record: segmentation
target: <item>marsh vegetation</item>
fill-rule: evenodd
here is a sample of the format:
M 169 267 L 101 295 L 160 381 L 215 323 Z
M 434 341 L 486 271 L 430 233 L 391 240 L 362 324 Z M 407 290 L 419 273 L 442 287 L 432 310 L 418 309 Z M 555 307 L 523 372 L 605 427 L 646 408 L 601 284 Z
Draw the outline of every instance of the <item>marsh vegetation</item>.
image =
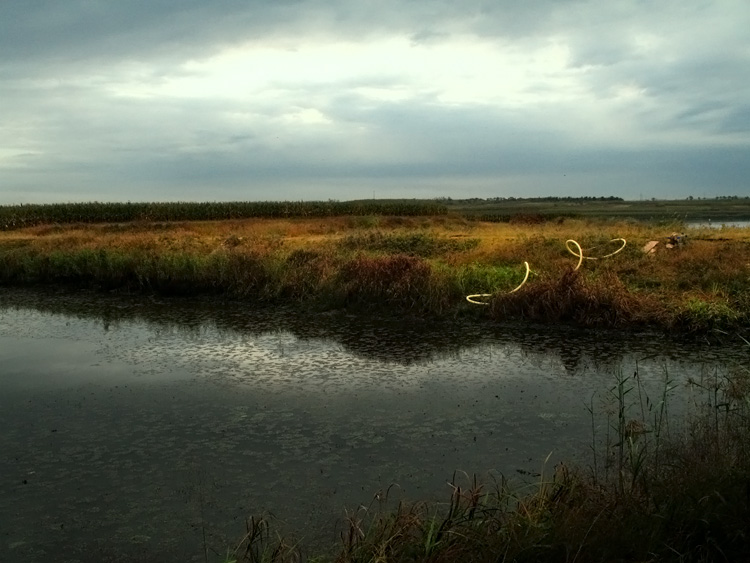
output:
M 485 314 L 494 319 L 527 319 L 595 326 L 651 325 L 692 330 L 727 330 L 747 324 L 750 313 L 750 228 L 686 228 L 681 224 L 608 219 L 519 220 L 505 223 L 477 221 L 458 214 L 424 215 L 370 215 L 237 219 L 218 221 L 146 221 L 90 223 L 50 223 L 0 232 L 0 283 L 7 285 L 61 284 L 169 295 L 211 295 L 324 309 L 385 307 L 435 315 L 460 315 L 470 308 L 464 296 L 477 293 L 496 293 Z M 588 256 L 601 256 L 612 251 L 611 240 L 620 236 L 628 241 L 626 249 L 608 260 L 587 260 L 574 272 L 577 260 L 564 245 L 569 238 L 578 241 Z M 685 231 L 687 244 L 668 251 L 663 243 L 673 231 Z M 508 294 L 524 276 L 524 260 L 532 267 L 528 282 L 519 292 Z M 655 255 L 646 255 L 640 248 L 651 239 L 663 242 Z

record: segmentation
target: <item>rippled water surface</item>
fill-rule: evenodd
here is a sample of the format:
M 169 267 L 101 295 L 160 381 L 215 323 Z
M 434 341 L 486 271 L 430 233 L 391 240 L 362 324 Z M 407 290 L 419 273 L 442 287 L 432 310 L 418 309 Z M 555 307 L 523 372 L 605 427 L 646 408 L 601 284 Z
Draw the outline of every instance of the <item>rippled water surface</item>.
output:
M 439 322 L 412 317 L 394 318 L 249 309 L 247 305 L 4 291 L 0 304 L 0 561 L 191 561 L 217 560 L 240 538 L 248 515 L 272 512 L 284 526 L 314 545 L 332 544 L 344 509 L 369 503 L 376 492 L 396 483 L 392 496 L 410 499 L 446 499 L 454 471 L 519 477 L 538 472 L 544 460 L 583 459 L 591 440 L 590 404 L 604 414 L 615 374 L 639 372 L 647 390 L 657 394 L 666 372 L 678 383 L 747 359 L 746 350 L 732 344 L 680 343 L 658 335 L 490 325 L 485 321 Z

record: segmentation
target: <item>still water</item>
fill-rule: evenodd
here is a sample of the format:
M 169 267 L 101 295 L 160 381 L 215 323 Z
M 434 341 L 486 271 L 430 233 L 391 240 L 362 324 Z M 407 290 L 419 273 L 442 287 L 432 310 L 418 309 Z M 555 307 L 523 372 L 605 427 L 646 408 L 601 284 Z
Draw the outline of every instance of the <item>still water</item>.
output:
M 594 405 L 599 428 L 604 424 L 615 374 L 638 371 L 646 390 L 658 396 L 666 374 L 678 384 L 747 359 L 744 343 L 679 342 L 660 335 L 491 325 L 485 319 L 439 322 L 412 317 L 398 319 L 346 314 L 296 313 L 277 309 L 253 310 L 248 305 L 3 290 L 0 303 L 0 561 L 205 561 L 218 561 L 241 536 L 247 516 L 272 513 L 280 530 L 293 530 L 308 546 L 334 545 L 344 510 L 370 504 L 374 494 L 391 486 L 392 498 L 443 500 L 448 497 L 453 473 L 525 478 L 563 459 L 587 462 L 593 421 L 587 409 Z
M 685 223 L 685 226 L 691 228 L 710 228 L 714 229 L 733 228 L 750 228 L 750 221 L 744 220 L 706 220 L 704 221 L 690 221 Z

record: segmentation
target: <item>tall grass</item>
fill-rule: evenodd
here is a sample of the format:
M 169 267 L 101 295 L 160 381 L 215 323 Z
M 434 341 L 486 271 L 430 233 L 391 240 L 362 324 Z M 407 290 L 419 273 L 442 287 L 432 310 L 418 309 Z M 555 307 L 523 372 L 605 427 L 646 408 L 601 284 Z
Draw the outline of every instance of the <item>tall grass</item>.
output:
M 537 321 L 571 322 L 584 326 L 607 326 L 630 325 L 652 322 L 661 314 L 666 316 L 666 312 L 661 304 L 645 296 L 637 296 L 628 290 L 616 275 L 610 271 L 605 271 L 597 278 L 588 276 L 583 272 L 569 268 L 558 277 L 552 277 L 524 285 L 517 293 L 500 293 L 490 302 L 490 313 L 495 318 L 520 318 Z
M 469 314 L 466 294 L 497 293 L 489 308 L 474 313 L 494 320 L 519 319 L 598 326 L 654 325 L 684 331 L 729 331 L 750 322 L 750 233 L 739 229 L 716 239 L 692 240 L 683 248 L 647 256 L 640 251 L 641 242 L 659 237 L 659 228 L 649 224 L 571 221 L 526 225 L 474 223 L 455 216 L 419 217 L 368 216 L 240 220 L 217 222 L 124 223 L 97 225 L 47 225 L 0 233 L 0 284 L 65 283 L 95 287 L 185 295 L 210 293 L 273 302 L 284 301 L 334 307 L 384 306 L 440 314 Z M 630 241 L 624 251 L 607 260 L 585 261 L 577 272 L 571 271 L 577 260 L 565 248 L 565 239 L 576 238 L 589 256 L 612 251 L 609 241 L 619 235 Z M 523 261 L 529 261 L 532 273 L 522 290 L 508 294 L 524 277 Z
M 340 240 L 338 244 L 341 248 L 349 250 L 363 250 L 394 254 L 403 254 L 428 258 L 454 252 L 464 252 L 472 250 L 478 246 L 480 241 L 476 238 L 460 239 L 436 236 L 428 232 L 385 233 L 381 231 L 370 231 L 372 232 L 357 233 L 349 235 Z

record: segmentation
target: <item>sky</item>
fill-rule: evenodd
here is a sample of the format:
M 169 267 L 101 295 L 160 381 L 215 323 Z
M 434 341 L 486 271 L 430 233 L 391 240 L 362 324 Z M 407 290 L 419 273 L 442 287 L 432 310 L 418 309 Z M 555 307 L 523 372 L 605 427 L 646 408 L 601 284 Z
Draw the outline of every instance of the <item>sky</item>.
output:
M 0 204 L 106 201 L 344 200 L 374 198 L 613 196 L 639 200 L 750 194 L 750 2 L 743 0 L 307 0 L 0 0 Z

